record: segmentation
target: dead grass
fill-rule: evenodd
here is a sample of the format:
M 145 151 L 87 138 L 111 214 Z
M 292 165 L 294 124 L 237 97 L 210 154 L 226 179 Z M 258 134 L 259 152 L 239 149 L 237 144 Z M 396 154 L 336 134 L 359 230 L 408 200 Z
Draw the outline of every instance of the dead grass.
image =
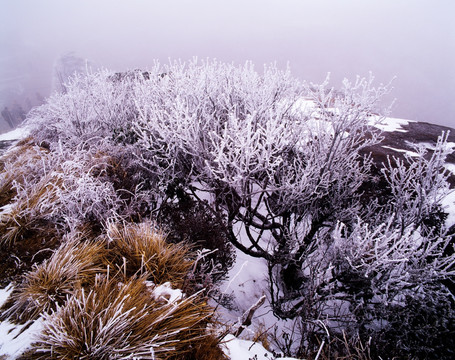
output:
M 31 231 L 39 231 L 46 233 L 45 229 L 40 227 L 49 220 L 59 201 L 57 193 L 57 188 L 63 183 L 60 178 L 50 175 L 46 175 L 35 184 L 31 184 L 11 206 L 10 210 L 5 212 L 0 215 L 0 246 L 8 247 L 21 240 Z
M 131 224 L 119 225 L 112 223 L 109 224 L 107 230 L 107 236 L 110 242 L 109 245 L 114 258 L 113 262 L 128 276 L 132 276 L 137 273 L 149 273 L 149 279 L 158 285 L 169 281 L 175 287 L 182 288 L 187 274 L 193 263 L 190 259 L 189 251 L 189 247 L 183 243 L 175 244 L 168 244 L 164 233 L 157 229 L 155 224 L 148 222 L 138 224 Z
M 57 189 L 62 183 L 61 179 L 49 174 L 49 163 L 48 150 L 33 143 L 33 139 L 30 138 L 21 142 L 6 153 L 0 159 L 1 168 L 0 179 L 0 206 L 6 206 L 0 213 L 0 285 L 6 285 L 20 274 L 29 270 L 34 262 L 39 262 L 50 256 L 50 251 L 44 249 L 54 249 L 60 244 L 58 225 L 53 217 L 58 203 Z
M 97 276 L 94 286 L 89 290 L 81 288 L 76 290 L 73 296 L 60 308 L 55 312 L 45 316 L 45 327 L 35 347 L 34 359 L 122 359 L 128 358 L 147 359 L 194 359 L 195 347 L 211 337 L 206 330 L 206 325 L 212 315 L 212 311 L 201 298 L 196 295 L 170 303 L 157 301 L 151 296 L 144 276 L 138 278 L 134 277 L 120 283 L 117 277 Z
M 64 304 L 68 296 L 72 295 L 75 290 L 93 284 L 96 274 L 106 273 L 108 258 L 105 243 L 98 240 L 84 241 L 84 234 L 78 233 L 70 235 L 51 257 L 23 276 L 23 281 L 14 291 L 9 302 L 10 308 L 5 311 L 4 316 L 10 316 L 13 321 L 22 322 L 39 317 L 44 312 L 49 312 Z
M 33 263 L 41 261 L 50 256 L 50 250 L 54 249 L 60 244 L 60 238 L 58 226 L 52 217 L 52 213 L 55 209 L 54 205 L 57 201 L 56 190 L 57 183 L 51 181 L 55 180 L 46 176 L 35 184 L 31 185 L 18 196 L 8 209 L 0 214 L 0 283 L 4 285 L 13 280 L 18 274 L 30 270 Z
M 24 179 L 37 176 L 37 172 L 43 171 L 43 167 L 39 165 L 43 158 L 48 152 L 47 149 L 35 145 L 32 138 L 28 138 L 23 140 L 0 157 L 0 207 L 9 204 L 17 193 L 14 186 L 14 182 L 21 184 L 23 184 Z
M 310 358 L 316 358 L 322 360 L 328 360 L 332 359 L 339 360 L 372 360 L 373 358 L 371 354 L 371 344 L 362 341 L 358 335 L 347 335 L 343 330 L 342 334 L 333 337 L 328 341 L 319 341 L 319 348 L 316 353 L 309 354 Z M 409 357 L 403 357 L 407 359 Z

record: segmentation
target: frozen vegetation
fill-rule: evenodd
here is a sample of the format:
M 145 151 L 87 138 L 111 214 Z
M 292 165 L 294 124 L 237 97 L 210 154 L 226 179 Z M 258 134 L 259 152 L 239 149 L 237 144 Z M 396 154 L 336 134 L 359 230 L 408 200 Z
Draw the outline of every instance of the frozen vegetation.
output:
M 269 65 L 258 73 L 250 62 L 239 67 L 214 61 L 155 63 L 149 70 L 113 73 L 106 70 L 73 77 L 60 93 L 53 94 L 45 104 L 28 113 L 25 137 L 0 158 L 0 241 L 3 290 L 0 331 L 6 333 L 0 351 L 9 359 L 269 359 L 286 357 L 313 359 L 433 358 L 450 360 L 454 355 L 455 256 L 453 234 L 453 197 L 447 181 L 450 172 L 445 159 L 454 149 L 444 132 L 432 146 L 419 146 L 400 157 L 391 157 L 379 165 L 373 161 L 368 150 L 382 140 L 382 131 L 400 130 L 406 120 L 386 119 L 387 111 L 378 107 L 389 86 L 374 86 L 372 77 L 343 82 L 340 90 L 297 81 L 290 73 Z

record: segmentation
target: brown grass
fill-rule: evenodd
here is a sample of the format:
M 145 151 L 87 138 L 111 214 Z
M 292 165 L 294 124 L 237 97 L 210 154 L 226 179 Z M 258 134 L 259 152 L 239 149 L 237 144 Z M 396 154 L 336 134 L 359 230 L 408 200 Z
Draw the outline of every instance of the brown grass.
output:
M 141 359 L 194 359 L 195 346 L 200 344 L 210 337 L 206 330 L 206 325 L 212 315 L 212 311 L 203 300 L 196 295 L 173 303 L 165 303 L 157 301 L 151 296 L 144 276 L 139 278 L 131 278 L 124 282 L 119 282 L 117 278 L 110 278 L 106 276 L 98 276 L 92 290 L 77 289 L 67 303 L 56 312 L 45 316 L 46 320 L 44 330 L 34 349 L 39 349 L 32 358 L 41 359 L 119 359 L 129 356 Z
M 25 177 L 31 177 L 35 176 L 37 171 L 42 171 L 42 166 L 39 165 L 44 155 L 48 153 L 48 150 L 42 147 L 39 147 L 34 144 L 32 138 L 27 138 L 19 143 L 0 157 L 0 207 L 10 203 L 17 193 L 14 187 L 14 182 L 23 183 Z
M 49 214 L 58 203 L 57 189 L 62 183 L 61 179 L 49 175 L 45 175 L 38 183 L 29 186 L 24 197 L 22 197 L 12 204 L 12 208 L 8 211 L 0 215 L 0 246 L 8 247 L 27 236 L 28 232 L 39 230 L 43 232 L 48 229 L 42 229 L 42 225 L 47 222 Z
M 11 208 L 0 215 L 0 283 L 4 285 L 13 280 L 17 275 L 29 270 L 34 262 L 39 262 L 50 256 L 51 252 L 49 250 L 55 249 L 60 243 L 60 238 L 57 224 L 56 224 L 50 212 L 54 211 L 53 206 L 57 200 L 56 187 L 59 183 L 50 177 L 46 176 L 36 184 L 32 185 L 11 204 Z
M 107 250 L 104 242 L 98 240 L 88 241 L 83 241 L 84 234 L 79 233 L 72 236 L 64 242 L 50 258 L 24 275 L 23 281 L 11 295 L 12 306 L 5 312 L 4 316 L 11 316 L 12 320 L 22 322 L 39 317 L 41 313 L 53 310 L 65 303 L 67 297 L 72 295 L 75 290 L 85 286 L 93 284 L 96 274 L 106 273 L 107 255 Z
M 158 285 L 169 281 L 175 287 L 182 288 L 187 274 L 193 263 L 190 259 L 189 250 L 188 246 L 182 243 L 176 244 L 169 244 L 166 240 L 165 234 L 159 230 L 154 224 L 147 222 L 137 224 L 130 224 L 121 226 L 113 223 L 108 225 L 107 236 L 110 242 L 110 247 L 117 267 L 123 271 L 127 276 L 131 276 L 137 273 L 149 273 L 149 279 Z
M 168 244 L 164 235 L 153 223 L 129 224 L 121 225 L 110 223 L 105 235 L 95 238 L 90 231 L 70 233 L 61 240 L 62 244 L 51 256 L 25 274 L 21 283 L 13 292 L 1 316 L 16 322 L 25 322 L 43 316 L 45 325 L 37 343 L 19 358 L 25 359 L 118 359 L 133 356 L 140 359 L 189 360 L 204 360 L 227 359 L 219 347 L 220 340 L 215 334 L 207 330 L 209 324 L 213 324 L 213 309 L 209 306 L 201 292 L 171 301 L 165 297 L 155 296 L 153 292 L 156 286 L 168 282 L 180 288 L 184 285 L 184 280 L 193 263 L 188 246 L 181 244 Z M 10 242 L 11 248 L 23 242 L 16 239 Z

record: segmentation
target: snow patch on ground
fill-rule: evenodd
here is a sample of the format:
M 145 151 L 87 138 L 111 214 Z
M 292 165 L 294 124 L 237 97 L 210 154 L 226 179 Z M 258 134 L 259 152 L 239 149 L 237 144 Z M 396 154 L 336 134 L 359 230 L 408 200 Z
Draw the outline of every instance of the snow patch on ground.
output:
M 0 307 L 4 304 L 12 292 L 13 291 L 13 287 L 10 283 L 10 285 L 3 289 L 0 289 Z
M 417 157 L 420 155 L 415 152 L 414 152 L 407 150 L 395 148 L 388 146 L 384 145 L 381 147 L 388 149 L 398 152 L 404 153 L 412 157 Z
M 22 139 L 29 135 L 30 131 L 31 130 L 27 127 L 19 127 L 7 133 L 1 134 L 0 137 L 0 141 L 8 141 Z
M 383 119 L 381 119 L 377 116 L 371 116 L 370 119 L 370 124 L 383 131 L 388 132 L 406 132 L 408 131 L 402 128 L 403 125 L 407 125 L 411 122 L 416 122 L 413 120 L 411 120 L 395 118 L 387 117 Z
M 5 359 L 15 359 L 25 351 L 32 343 L 36 341 L 36 335 L 41 332 L 43 325 L 43 321 L 39 319 L 31 323 L 27 323 L 23 325 L 19 325 L 13 324 L 8 321 L 4 321 L 0 323 L 0 356 L 6 356 Z
M 275 359 L 272 353 L 266 350 L 261 344 L 255 343 L 251 341 L 238 339 L 229 333 L 223 340 L 224 341 L 223 348 L 224 353 L 232 360 L 247 360 L 251 359 L 260 360 L 271 360 Z M 280 360 L 291 359 L 289 358 L 280 358 Z
M 433 150 L 433 152 L 436 148 L 435 144 L 428 143 L 424 142 L 418 144 L 421 145 L 425 147 L 426 149 Z M 447 148 L 453 151 L 455 150 L 455 142 L 447 142 L 446 144 Z

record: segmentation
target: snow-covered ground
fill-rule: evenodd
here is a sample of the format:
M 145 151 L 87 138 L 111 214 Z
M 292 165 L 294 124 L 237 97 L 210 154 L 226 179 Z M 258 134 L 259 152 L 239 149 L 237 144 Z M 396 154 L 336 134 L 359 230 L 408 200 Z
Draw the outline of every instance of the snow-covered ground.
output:
M 401 126 L 409 124 L 411 122 L 416 122 L 412 120 L 403 119 L 388 117 L 379 122 L 378 123 L 379 118 L 376 116 L 372 116 L 370 119 L 370 123 L 372 124 L 379 129 L 386 132 L 406 132 L 406 130 Z
M 9 141 L 22 139 L 28 135 L 30 131 L 27 127 L 23 126 L 25 127 L 19 127 L 9 132 L 0 135 L 0 141 Z
M 39 320 L 31 324 L 27 323 L 23 325 L 17 325 L 13 324 L 8 321 L 2 321 L 0 324 L 0 358 L 5 355 L 5 359 L 14 359 L 24 352 L 24 350 L 28 348 L 34 340 L 35 336 L 42 328 L 42 322 Z M 0 289 L 0 307 L 5 302 L 13 290 L 12 286 L 9 286 L 4 289 Z

